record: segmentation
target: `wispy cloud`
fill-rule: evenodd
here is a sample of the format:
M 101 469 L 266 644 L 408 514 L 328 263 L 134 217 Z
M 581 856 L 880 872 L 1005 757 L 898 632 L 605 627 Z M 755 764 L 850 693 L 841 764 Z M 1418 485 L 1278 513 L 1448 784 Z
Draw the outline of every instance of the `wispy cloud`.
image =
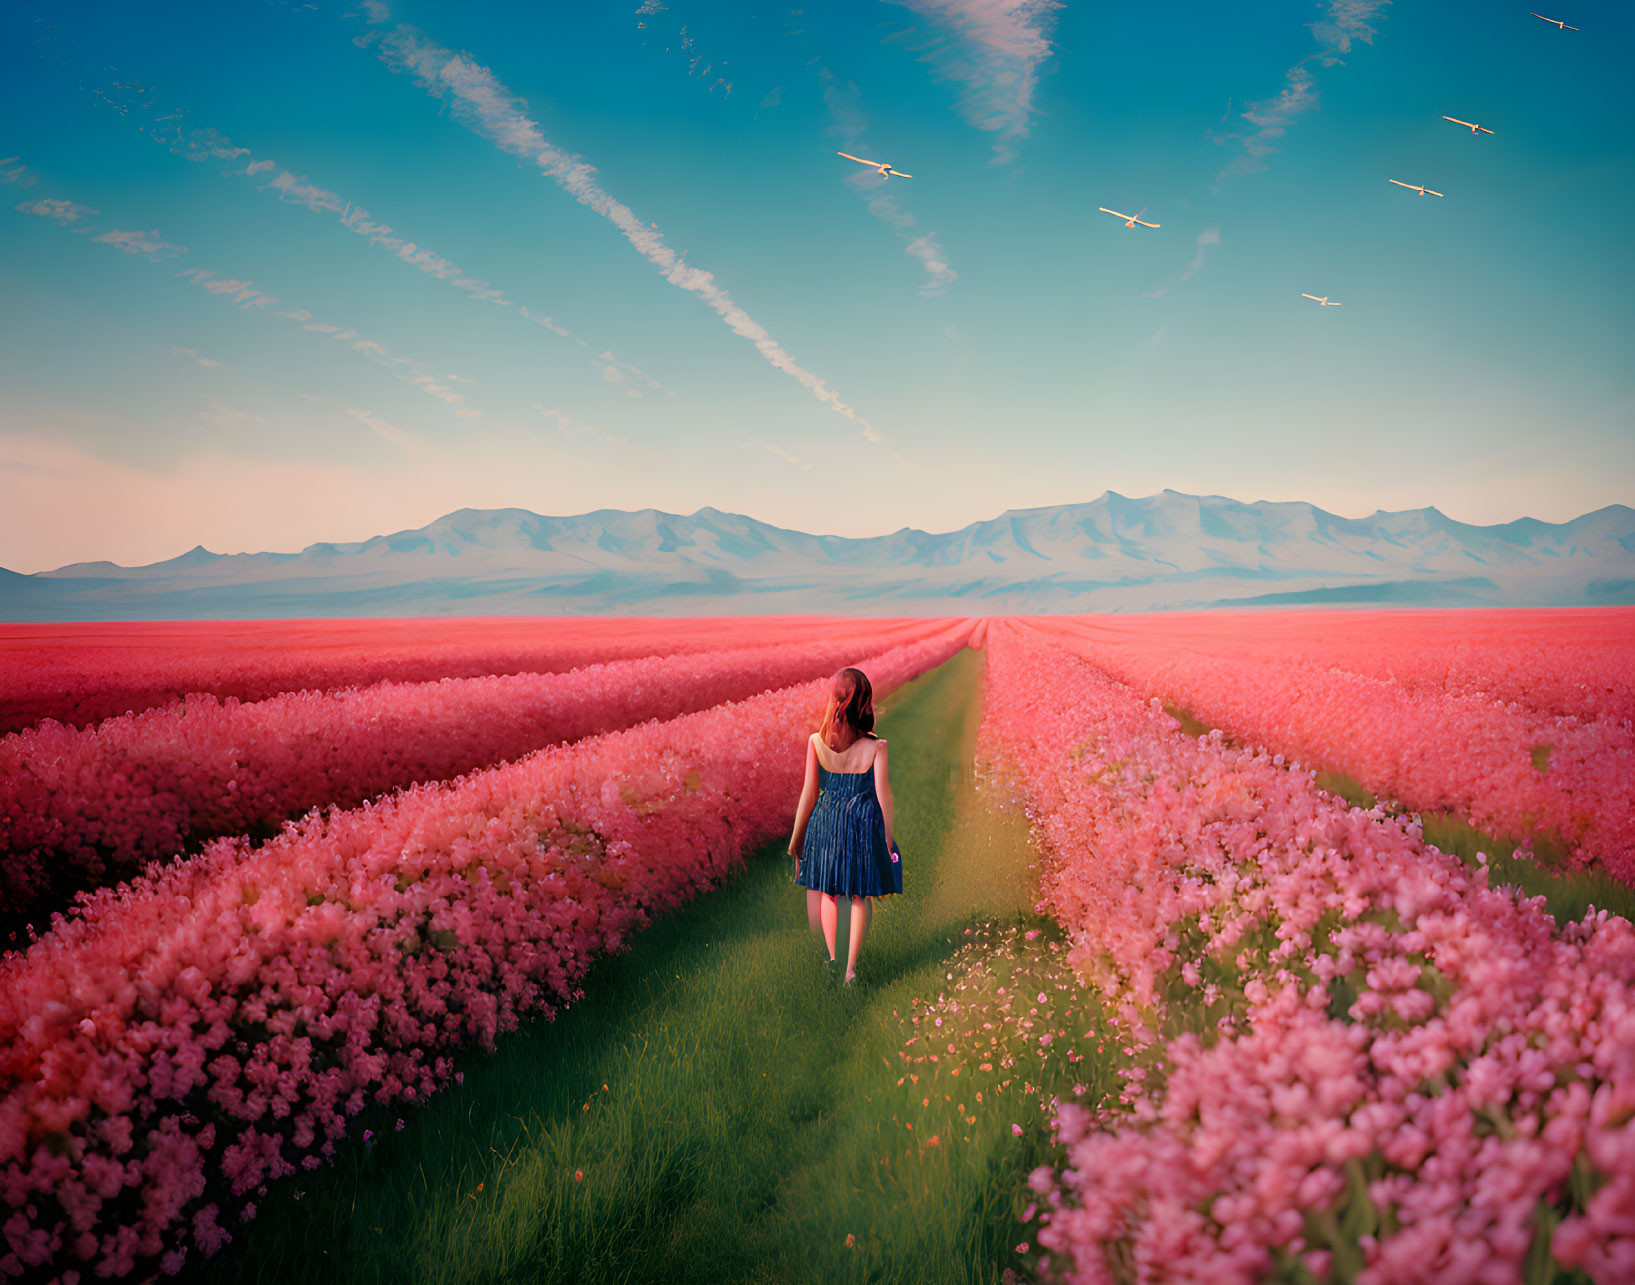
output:
M 271 315 L 293 321 L 307 331 L 335 341 L 348 342 L 354 351 L 388 368 L 397 378 L 403 379 L 446 402 L 461 407 L 454 413 L 461 418 L 475 418 L 480 412 L 463 405 L 465 398 L 429 373 L 427 363 L 391 353 L 385 346 L 359 337 L 355 329 L 315 320 L 307 309 L 287 309 Z M 241 310 L 264 310 L 279 300 L 255 286 L 253 282 L 202 268 L 184 268 L 173 274 L 210 294 L 230 300 Z M 186 253 L 186 248 L 164 241 L 157 231 L 131 231 L 114 228 L 91 238 L 92 242 L 155 261 Z M 96 227 L 83 221 L 98 211 L 66 199 L 44 198 L 17 206 L 20 212 L 46 217 L 77 232 L 94 232 Z M 221 363 L 190 348 L 176 347 L 171 352 L 205 367 L 219 367 Z M 219 408 L 204 417 L 222 428 L 238 422 Z
M 873 171 L 852 168 L 845 172 L 844 181 L 863 198 L 870 214 L 891 228 L 896 236 L 905 243 L 905 252 L 920 262 L 928 277 L 920 286 L 920 294 L 931 297 L 943 294 L 958 277 L 941 245 L 932 233 L 920 233 L 917 217 L 906 208 L 897 192 L 887 189 L 890 180 Z M 867 127 L 868 123 L 857 87 L 849 82 L 843 87 L 826 66 L 818 72 L 825 104 L 830 116 L 829 132 L 851 144 Z
M 108 88 L 89 91 L 123 116 L 141 112 L 147 136 L 177 155 L 195 163 L 228 162 L 222 176 L 260 178 L 259 189 L 275 195 L 281 202 L 334 218 L 348 231 L 420 272 L 448 284 L 476 300 L 515 310 L 521 317 L 584 347 L 591 346 L 554 319 L 513 303 L 501 287 L 469 273 L 444 256 L 409 237 L 346 196 L 266 158 L 256 158 L 254 152 L 211 127 L 186 128 L 184 111 L 154 116 L 159 107 L 146 87 L 115 83 Z M 371 24 L 385 23 L 391 17 L 387 5 L 371 0 L 360 15 Z M 23 173 L 9 178 L 0 170 L 0 181 L 16 181 Z
M 943 248 L 933 235 L 928 233 L 913 240 L 905 247 L 908 254 L 920 260 L 929 278 L 920 288 L 920 293 L 928 297 L 942 294 L 957 278 L 957 274 L 949 263 Z
M 668 54 L 674 49 L 687 64 L 687 78 L 710 83 L 706 94 L 713 97 L 719 89 L 723 100 L 730 96 L 734 83 L 723 74 L 717 74 L 711 82 L 710 75 L 717 67 L 717 58 L 702 51 L 686 25 L 682 25 L 672 44 L 664 45 L 664 52 Z M 638 30 L 649 29 L 648 20 L 668 11 L 668 6 L 655 0 L 647 0 L 633 12 L 639 20 L 635 25 Z M 719 59 L 720 72 L 725 72 L 727 59 Z M 656 31 L 650 34 L 657 39 L 671 39 L 659 36 Z
M 531 407 L 554 427 L 564 432 L 587 438 L 595 438 L 621 448 L 628 446 L 628 441 L 624 436 L 612 433 L 571 416 L 557 409 L 548 407 L 535 403 Z
M 1321 66 L 1333 66 L 1343 61 L 1342 55 L 1351 54 L 1353 41 L 1359 41 L 1371 45 L 1376 32 L 1375 21 L 1383 16 L 1383 11 L 1392 0 L 1331 0 L 1327 17 L 1310 25 L 1314 37 L 1326 47 L 1319 57 Z
M 942 29 L 917 52 L 939 75 L 961 85 L 958 105 L 962 116 L 975 128 L 995 134 L 995 163 L 1005 163 L 1016 158 L 1015 143 L 1028 135 L 1036 110 L 1035 101 L 1039 69 L 1052 55 L 1051 36 L 1060 0 L 896 0 Z
M 604 351 L 597 356 L 603 378 L 606 382 L 623 384 L 629 381 L 647 388 L 658 389 L 662 388 L 660 381 L 632 363 L 619 360 L 611 351 Z
M 460 405 L 466 399 L 430 373 L 427 363 L 390 352 L 384 345 L 360 337 L 354 329 L 315 319 L 307 309 L 287 309 L 271 315 L 294 322 L 310 332 L 335 341 L 348 342 L 355 352 L 388 368 L 394 375 L 451 404 Z M 263 310 L 280 301 L 247 280 L 221 274 L 209 269 L 192 267 L 175 272 L 175 278 L 189 282 L 209 294 L 230 300 L 241 310 Z M 105 244 L 123 252 L 156 260 L 187 252 L 185 247 L 171 245 L 154 232 L 126 231 L 115 228 L 90 239 L 95 243 Z M 20 212 L 46 217 L 76 231 L 95 232 L 94 225 L 80 223 L 98 211 L 68 200 L 47 198 L 17 206 Z M 177 347 L 171 353 L 209 367 L 221 365 L 215 359 L 202 356 L 196 349 Z M 474 418 L 479 412 L 464 406 L 454 413 L 461 418 Z
M 854 82 L 840 83 L 826 67 L 819 72 L 823 100 L 830 119 L 828 132 L 849 142 L 860 136 L 868 126 L 867 118 L 862 108 L 860 91 Z
M 800 365 L 708 272 L 694 267 L 664 242 L 662 235 L 599 184 L 594 167 L 552 145 L 526 113 L 526 104 L 470 56 L 441 47 L 414 28 L 401 24 L 375 42 L 373 32 L 359 37 L 361 43 L 375 43 L 379 57 L 392 70 L 408 74 L 431 95 L 448 102 L 456 119 L 506 152 L 526 158 L 576 200 L 613 224 L 636 251 L 661 271 L 669 283 L 698 297 L 736 334 L 750 342 L 768 363 L 794 379 L 818 400 L 859 425 L 871 442 L 881 440 L 871 426 L 817 375 Z
M 20 164 L 20 158 L 16 156 L 0 159 L 0 183 L 18 185 L 26 188 L 34 185 L 38 178 L 27 166 Z
M 310 334 L 332 341 L 346 343 L 352 351 L 386 368 L 393 376 L 454 407 L 456 418 L 473 419 L 481 412 L 464 405 L 465 398 L 432 373 L 429 363 L 393 352 L 384 344 L 362 337 L 352 328 L 316 319 L 308 309 L 292 308 L 271 313 L 274 318 L 291 322 Z M 209 293 L 232 300 L 243 310 L 264 308 L 279 301 L 255 288 L 251 281 L 221 275 L 204 268 L 188 268 L 175 273 L 178 278 L 189 281 Z M 172 349 L 179 355 L 192 355 L 193 349 Z
M 1208 228 L 1198 234 L 1195 245 L 1195 254 L 1193 259 L 1181 274 L 1180 280 L 1185 281 L 1198 272 L 1204 265 L 1207 247 L 1221 245 L 1220 228 Z
M 229 402 L 218 399 L 210 399 L 199 412 L 199 419 L 221 429 L 231 431 L 239 429 L 253 421 L 260 421 L 258 417 Z
M 419 375 L 411 378 L 410 382 L 419 388 L 422 392 L 450 403 L 456 404 L 464 401 L 463 396 L 449 388 L 446 384 L 439 383 L 434 376 L 426 375 Z
M 532 313 L 525 307 L 519 306 L 518 312 L 521 317 L 565 337 L 570 337 L 570 332 L 555 321 L 550 317 Z
M 764 442 L 748 442 L 744 444 L 746 449 L 760 449 L 804 471 L 810 471 L 813 467 L 811 463 L 777 444 Z
M 224 276 L 203 268 L 187 268 L 176 273 L 177 277 L 191 282 L 210 294 L 227 297 L 244 308 L 265 308 L 279 300 L 255 288 L 250 280 Z M 289 312 L 278 316 L 292 316 Z
M 407 449 L 413 442 L 412 435 L 400 428 L 366 410 L 348 407 L 345 413 L 355 421 L 367 427 L 382 439 L 401 449 Z
M 1315 109 L 1320 101 L 1315 79 L 1307 65 L 1313 62 L 1324 68 L 1340 65 L 1357 42 L 1372 44 L 1376 25 L 1392 0 L 1330 0 L 1324 17 L 1309 26 L 1320 47 L 1286 71 L 1283 86 L 1274 97 L 1250 102 L 1240 117 L 1256 127 L 1253 132 L 1217 136 L 1216 143 L 1239 142 L 1243 150 L 1220 171 L 1216 184 L 1230 177 L 1261 171 L 1268 167 L 1267 157 L 1277 151 L 1277 142 L 1296 119 Z
M 906 242 L 905 252 L 919 261 L 927 273 L 927 280 L 920 285 L 920 294 L 930 297 L 943 294 L 958 277 L 939 242 L 929 233 L 913 236 L 919 225 L 916 217 L 905 208 L 895 193 L 873 190 L 888 182 L 873 172 L 862 172 L 849 176 L 848 184 L 864 193 L 869 213 L 892 228 L 899 238 Z
M 98 213 L 95 209 L 64 199 L 45 198 L 19 203 L 15 208 L 19 212 L 49 219 L 64 226 L 79 222 Z
M 173 356 L 189 359 L 202 367 L 213 368 L 221 368 L 223 363 L 213 358 L 202 355 L 196 348 L 173 347 L 169 350 Z
M 1188 280 L 1204 267 L 1207 248 L 1221 244 L 1220 228 L 1207 228 L 1198 234 L 1195 244 L 1195 253 L 1190 263 L 1182 269 L 1172 282 L 1166 283 L 1152 290 L 1142 292 L 1144 298 L 1158 298 L 1166 295 L 1174 284 L 1179 284 Z
M 97 243 L 107 244 L 126 253 L 143 256 L 155 262 L 187 253 L 187 247 L 170 243 L 163 240 L 157 229 L 148 232 L 113 229 L 92 239 Z

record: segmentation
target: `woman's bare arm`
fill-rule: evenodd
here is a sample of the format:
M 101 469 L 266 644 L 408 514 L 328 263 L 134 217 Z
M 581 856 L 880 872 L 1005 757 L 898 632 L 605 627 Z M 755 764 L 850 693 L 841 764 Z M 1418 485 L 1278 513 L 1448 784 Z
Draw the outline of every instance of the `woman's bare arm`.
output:
M 875 788 L 883 815 L 885 831 L 889 844 L 894 844 L 893 811 L 893 802 L 888 772 L 887 743 L 882 739 L 877 746 L 873 767 Z
M 798 861 L 802 853 L 806 828 L 818 794 L 818 764 L 817 753 L 814 742 L 808 738 L 804 782 L 797 809 L 797 813 L 788 851 Z

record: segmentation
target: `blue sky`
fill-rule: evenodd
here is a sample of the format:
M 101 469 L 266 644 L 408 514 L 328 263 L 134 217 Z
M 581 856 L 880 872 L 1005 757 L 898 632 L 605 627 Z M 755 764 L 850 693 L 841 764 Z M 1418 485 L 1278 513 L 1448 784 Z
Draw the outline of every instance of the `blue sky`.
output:
M 1432 504 L 1463 520 L 1560 519 L 1635 496 L 1635 257 L 1626 223 L 1635 199 L 1635 94 L 1625 68 L 1635 17 L 1611 0 L 1570 0 L 1564 32 L 1511 5 L 1330 0 L 1326 3 L 1084 5 L 1033 0 L 920 0 L 798 8 L 690 1 L 577 5 L 257 2 L 238 5 L 12 4 L 0 16 L 0 471 L 0 565 L 28 572 L 82 559 L 148 562 L 201 543 L 223 553 L 365 538 L 469 507 L 729 509 L 800 528 L 861 536 L 907 525 L 944 530 L 1009 509 L 1162 489 L 1312 501 L 1347 515 Z M 885 159 L 915 177 L 883 181 L 835 152 Z M 1163 225 L 1125 229 L 1103 204 Z M 1440 200 L 1389 185 L 1390 177 L 1432 186 Z M 1494 128 L 1474 137 L 1442 113 Z

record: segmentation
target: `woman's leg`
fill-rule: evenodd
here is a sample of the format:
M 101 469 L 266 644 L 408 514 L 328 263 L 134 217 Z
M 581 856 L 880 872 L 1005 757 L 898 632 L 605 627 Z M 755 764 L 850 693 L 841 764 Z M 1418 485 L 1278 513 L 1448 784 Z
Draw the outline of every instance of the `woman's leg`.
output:
M 821 906 L 822 894 L 814 889 L 807 889 L 807 905 L 809 926 L 814 935 L 822 935 Z M 832 946 L 829 954 L 834 955 Z
M 826 893 L 820 895 L 820 916 L 821 926 L 830 958 L 835 958 L 835 941 L 838 915 L 836 897 Z
M 854 979 L 857 960 L 863 939 L 872 920 L 872 899 L 867 897 L 852 897 L 847 969 L 845 976 L 848 981 Z

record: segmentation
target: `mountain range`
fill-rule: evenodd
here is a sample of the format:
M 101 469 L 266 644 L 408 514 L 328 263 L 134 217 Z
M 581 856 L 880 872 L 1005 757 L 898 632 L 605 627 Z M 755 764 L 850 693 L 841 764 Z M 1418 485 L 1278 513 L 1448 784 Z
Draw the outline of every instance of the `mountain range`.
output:
M 1345 519 L 1306 502 L 1246 502 L 1167 491 L 1139 499 L 1108 492 L 1086 503 L 1011 511 L 946 534 L 905 529 L 868 539 L 814 535 L 706 507 L 690 515 L 611 509 L 558 518 L 521 509 L 457 510 L 422 527 L 351 543 L 316 543 L 298 552 L 221 555 L 197 547 L 175 558 L 135 568 L 94 561 L 27 575 L 0 569 L 0 620 L 45 620 L 577 614 L 668 615 L 812 612 L 856 615 L 1053 613 L 1314 604 L 1455 606 L 1592 605 L 1635 602 L 1635 509 L 1615 504 L 1558 525 L 1528 518 L 1486 527 L 1455 522 L 1433 507 Z

